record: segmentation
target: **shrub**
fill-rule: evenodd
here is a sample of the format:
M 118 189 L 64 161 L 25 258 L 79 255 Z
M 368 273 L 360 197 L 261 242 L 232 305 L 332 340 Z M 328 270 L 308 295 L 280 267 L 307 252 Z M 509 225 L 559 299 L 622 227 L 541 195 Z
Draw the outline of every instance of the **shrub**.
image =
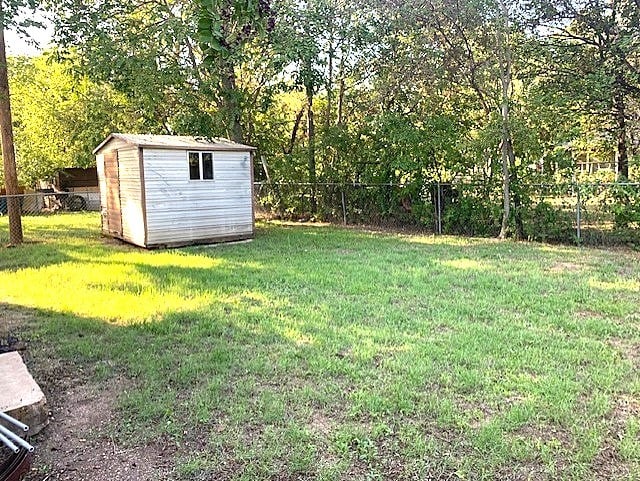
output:
M 496 236 L 500 229 L 501 215 L 500 204 L 493 201 L 488 197 L 484 197 L 480 195 L 468 194 L 461 195 L 453 202 L 444 206 L 443 219 L 443 232 L 447 233 L 477 236 Z
M 607 192 L 606 200 L 613 215 L 614 224 L 615 228 L 619 229 L 636 228 L 640 226 L 640 190 L 638 186 L 634 185 L 616 184 Z
M 542 201 L 533 207 L 529 206 L 522 208 L 522 213 L 525 235 L 527 239 L 545 242 L 548 241 L 570 241 L 573 237 L 573 223 L 574 219 L 572 214 L 559 208 L 554 206 L 547 202 Z

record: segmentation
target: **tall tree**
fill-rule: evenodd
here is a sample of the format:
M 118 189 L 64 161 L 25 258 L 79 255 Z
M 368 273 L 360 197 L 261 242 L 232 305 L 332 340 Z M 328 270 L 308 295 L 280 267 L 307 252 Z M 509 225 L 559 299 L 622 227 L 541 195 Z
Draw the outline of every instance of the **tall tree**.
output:
M 108 84 L 121 93 L 134 105 L 146 131 L 152 133 L 215 135 L 216 130 L 210 108 L 209 76 L 202 66 L 202 56 L 197 39 L 197 5 L 190 0 L 108 0 L 97 2 L 90 0 L 45 0 L 46 4 L 53 14 L 60 54 L 67 55 L 80 62 L 79 68 L 95 82 Z
M 269 0 L 198 0 L 198 37 L 204 55 L 205 63 L 213 77 L 215 90 L 219 99 L 219 107 L 223 117 L 227 119 L 227 129 L 231 138 L 239 143 L 245 141 L 245 131 L 242 120 L 243 106 L 243 93 L 238 85 L 237 70 L 246 61 L 249 54 L 256 53 L 254 48 L 273 29 L 275 21 Z
M 629 179 L 629 157 L 631 104 L 640 98 L 640 7 L 636 0 L 534 0 L 533 22 L 544 28 L 542 39 L 547 50 L 538 73 L 545 80 L 550 88 L 561 89 L 573 102 L 578 110 L 600 118 L 614 136 L 618 176 L 623 179 Z
M 481 129 L 490 130 L 499 121 L 499 134 L 484 152 L 484 161 L 491 169 L 499 152 L 502 190 L 502 219 L 499 238 L 507 238 L 510 222 L 514 216 L 516 227 L 516 237 L 522 236 L 519 205 L 515 205 L 513 216 L 511 206 L 520 202 L 519 197 L 512 194 L 512 186 L 516 173 L 516 156 L 512 132 L 511 105 L 513 101 L 514 58 L 512 35 L 515 25 L 516 2 L 507 3 L 503 0 L 480 0 L 469 2 L 450 2 L 443 0 L 431 0 L 424 4 L 413 4 L 409 7 L 416 22 L 423 27 L 423 34 L 430 46 L 440 54 L 443 73 L 452 83 L 451 87 L 459 89 L 462 95 L 473 96 L 477 114 L 474 123 Z
M 77 60 L 70 58 L 60 62 L 53 53 L 46 53 L 37 57 L 14 57 L 9 59 L 12 106 L 15 139 L 16 157 L 20 182 L 24 185 L 32 185 L 39 180 L 50 178 L 59 170 L 66 167 L 88 167 L 95 164 L 95 158 L 92 154 L 92 149 L 112 131 L 139 131 L 142 123 L 134 108 L 126 97 L 103 83 L 98 84 L 77 73 Z
M 280 6 L 279 15 L 290 20 L 285 24 L 280 24 L 278 30 L 279 48 L 287 59 L 293 80 L 293 88 L 301 88 L 305 98 L 307 145 L 306 152 L 307 180 L 311 185 L 311 211 L 316 212 L 316 191 L 315 187 L 318 173 L 316 128 L 314 99 L 320 87 L 324 84 L 323 59 L 321 59 L 321 52 L 324 45 L 326 32 L 323 21 L 328 5 L 326 0 L 307 0 L 302 2 L 292 1 L 285 1 Z
M 4 33 L 6 28 L 13 27 L 24 33 L 24 29 L 28 23 L 15 21 L 20 10 L 26 7 L 34 9 L 37 4 L 36 0 L 0 0 L 0 134 L 2 142 L 2 151 L 6 194 L 9 196 L 7 200 L 10 236 L 10 243 L 14 245 L 22 243 L 23 239 L 20 199 L 14 196 L 19 194 L 16 166 L 11 109 L 10 94 L 8 79 L 8 69 Z

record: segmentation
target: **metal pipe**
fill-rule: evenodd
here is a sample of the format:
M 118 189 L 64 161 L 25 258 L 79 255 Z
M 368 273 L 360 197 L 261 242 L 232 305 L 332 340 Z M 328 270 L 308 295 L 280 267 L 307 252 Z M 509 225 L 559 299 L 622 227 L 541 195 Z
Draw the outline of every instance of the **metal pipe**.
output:
M 577 237 L 579 243 L 581 240 L 581 206 L 580 185 L 578 184 L 576 185 L 577 201 L 576 207 L 577 221 Z
M 23 448 L 29 452 L 34 452 L 34 447 L 21 438 L 11 431 L 4 427 L 5 426 L 0 425 L 0 435 L 4 435 Z
M 437 190 L 438 188 L 437 197 L 437 202 L 438 214 L 437 218 L 438 234 L 442 235 L 442 207 L 441 190 L 441 186 L 440 182 L 437 182 Z
M 0 411 L 0 419 L 2 419 L 14 425 L 25 432 L 29 430 L 29 426 L 8 415 L 5 413 Z
M 0 434 L 0 442 L 16 454 L 20 451 L 20 448 L 18 447 L 13 443 L 6 437 L 4 435 Z

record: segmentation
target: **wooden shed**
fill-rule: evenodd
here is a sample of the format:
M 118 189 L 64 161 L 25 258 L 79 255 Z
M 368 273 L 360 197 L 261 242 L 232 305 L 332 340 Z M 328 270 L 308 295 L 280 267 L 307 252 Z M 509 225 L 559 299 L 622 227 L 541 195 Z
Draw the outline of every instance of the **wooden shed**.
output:
M 253 185 L 253 147 L 232 142 L 225 139 L 208 139 L 180 136 L 112 134 L 95 149 L 101 202 L 102 230 L 106 234 L 145 248 L 168 247 L 246 239 L 254 236 Z

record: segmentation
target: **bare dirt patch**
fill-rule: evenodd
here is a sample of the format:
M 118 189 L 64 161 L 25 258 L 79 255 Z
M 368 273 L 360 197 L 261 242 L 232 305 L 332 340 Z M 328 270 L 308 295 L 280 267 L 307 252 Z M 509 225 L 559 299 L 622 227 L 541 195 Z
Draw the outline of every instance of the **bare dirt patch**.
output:
M 617 479 L 630 479 L 629 477 L 630 469 L 621 459 L 616 447 L 608 443 L 598 451 L 593 461 L 592 466 L 595 475 L 595 479 L 605 481 Z
M 618 397 L 609 416 L 611 422 L 608 432 L 598 452 L 594 458 L 592 464 L 592 469 L 595 474 L 595 479 L 599 480 L 622 479 L 628 479 L 630 468 L 627 462 L 621 456 L 618 450 L 618 441 L 621 437 L 628 419 L 640 415 L 640 402 L 634 398 L 626 395 Z
M 624 426 L 630 417 L 636 417 L 640 416 L 640 400 L 634 398 L 628 395 L 623 395 L 618 398 L 616 402 L 611 416 L 615 425 L 618 427 Z
M 549 425 L 526 424 L 515 432 L 516 436 L 529 440 L 533 440 L 541 442 L 542 444 L 553 443 L 558 443 L 566 450 L 572 449 L 573 441 L 571 433 L 562 427 Z
M 37 447 L 33 470 L 26 480 L 57 480 L 78 479 L 98 481 L 117 480 L 149 480 L 166 479 L 173 470 L 173 456 L 175 448 L 161 439 L 145 446 L 126 447 L 117 439 L 118 433 L 113 429 L 118 423 L 115 407 L 117 396 L 128 383 L 122 379 L 113 379 L 105 386 L 83 384 L 73 387 L 60 395 L 55 395 L 56 402 L 52 403 L 51 423 L 45 431 L 34 439 L 34 443 Z
M 14 335 L 17 331 L 22 330 L 27 326 L 32 319 L 32 316 L 28 313 L 5 304 L 0 303 L 0 337 L 5 337 L 9 335 Z
M 581 309 L 583 310 L 578 310 L 575 314 L 578 318 L 583 319 L 594 319 L 603 318 L 602 314 L 596 311 L 587 309 Z
M 630 341 L 618 338 L 611 338 L 609 341 L 609 345 L 616 350 L 625 358 L 631 362 L 635 367 L 640 367 L 640 346 Z
M 334 428 L 334 422 L 324 414 L 318 411 L 314 411 L 311 418 L 310 423 L 310 428 L 315 432 L 322 436 L 328 436 L 333 432 Z
M 48 351 L 48 347 L 42 343 L 32 343 L 27 340 L 25 350 L 21 352 L 34 378 L 46 395 L 50 412 L 50 424 L 30 441 L 36 448 L 32 470 L 25 481 L 72 480 L 99 481 L 123 480 L 149 481 L 170 478 L 174 469 L 175 447 L 165 439 L 157 439 L 150 443 L 128 448 L 120 438 L 117 429 L 118 423 L 117 400 L 122 391 L 131 387 L 133 383 L 121 377 L 98 384 L 90 380 L 89 368 L 60 361 Z M 37 314 L 28 310 L 0 304 L 0 337 L 11 335 L 24 340 L 27 327 L 36 320 Z
M 547 269 L 550 272 L 554 273 L 577 272 L 581 271 L 584 267 L 576 263 L 560 261 L 553 264 Z

